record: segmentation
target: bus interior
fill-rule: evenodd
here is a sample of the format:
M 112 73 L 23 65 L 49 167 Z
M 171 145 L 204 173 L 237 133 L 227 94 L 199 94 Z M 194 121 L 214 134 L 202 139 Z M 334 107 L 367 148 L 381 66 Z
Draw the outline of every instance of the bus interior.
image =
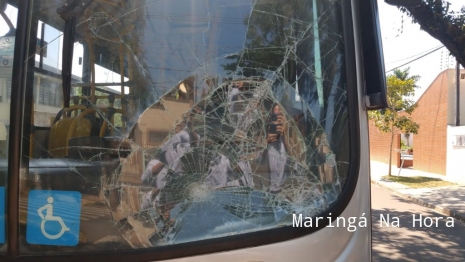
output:
M 150 248 L 230 236 L 292 225 L 292 213 L 315 216 L 328 210 L 338 199 L 348 178 L 349 162 L 349 123 L 340 1 L 318 1 L 318 12 L 313 1 L 294 0 L 283 3 L 272 0 L 207 1 L 95 0 L 35 0 L 30 3 L 27 40 L 28 56 L 24 63 L 27 73 L 24 96 L 19 208 L 21 254 L 58 254 L 74 252 Z M 27 236 L 29 195 L 32 190 L 75 191 L 82 193 L 79 244 L 71 247 L 31 244 Z M 3 50 L 13 50 L 17 35 L 12 20 L 10 31 L 0 38 Z M 19 0 L 0 1 L 2 10 L 18 8 Z M 7 161 L 2 161 L 2 185 L 7 185 Z M 13 59 L 12 53 L 2 53 L 2 59 Z M 6 83 L 5 94 L 11 91 L 11 81 Z M 12 70 L 4 64 L 2 70 Z

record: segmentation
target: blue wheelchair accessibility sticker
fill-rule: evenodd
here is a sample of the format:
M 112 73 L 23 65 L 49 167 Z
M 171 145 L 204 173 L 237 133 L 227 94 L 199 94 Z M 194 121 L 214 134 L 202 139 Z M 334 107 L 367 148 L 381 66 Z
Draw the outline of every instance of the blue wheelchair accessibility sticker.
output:
M 5 242 L 5 187 L 0 187 L 0 244 L 4 244 Z
M 76 246 L 79 242 L 80 217 L 81 209 L 81 192 L 72 191 L 30 190 L 28 198 L 27 225 L 26 234 L 26 239 L 29 244 L 56 245 L 57 246 Z

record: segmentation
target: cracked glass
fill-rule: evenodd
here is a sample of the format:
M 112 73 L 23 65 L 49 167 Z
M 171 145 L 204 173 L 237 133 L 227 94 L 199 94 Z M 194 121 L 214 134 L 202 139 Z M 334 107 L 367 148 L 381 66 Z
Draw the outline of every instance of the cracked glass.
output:
M 6 221 L 6 205 L 8 162 L 9 155 L 8 144 L 10 124 L 10 100 L 7 92 L 11 89 L 12 81 L 13 61 L 16 37 L 15 39 L 14 31 L 16 24 L 16 10 L 5 2 L 0 1 L 0 253 L 6 253 L 7 244 L 6 243 L 7 238 Z
M 25 99 L 20 207 L 21 252 L 26 254 L 149 248 L 242 234 L 292 225 L 292 215 L 317 216 L 336 202 L 347 179 L 349 160 L 349 137 L 343 36 L 341 21 L 340 0 L 214 0 L 79 0 L 34 0 L 32 12 L 30 41 L 38 41 L 28 57 L 28 80 Z
M 15 37 L 0 34 L 0 106 L 1 110 L 0 117 L 0 163 L 1 167 L 0 186 L 0 253 L 4 253 L 6 250 L 6 214 L 5 216 L 6 198 L 5 196 L 6 192 L 8 162 L 8 133 L 10 118 L 10 114 L 9 101 L 6 101 L 5 97 L 7 88 L 11 88 L 12 76 L 12 68 L 14 47 Z M 1 8 L 0 12 L 2 12 Z

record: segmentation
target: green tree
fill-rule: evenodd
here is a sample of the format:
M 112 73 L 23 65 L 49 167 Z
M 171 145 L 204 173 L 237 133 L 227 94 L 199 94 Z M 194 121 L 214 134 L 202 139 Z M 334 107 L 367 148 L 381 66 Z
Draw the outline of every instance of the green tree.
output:
M 408 80 L 412 80 L 416 82 L 420 79 L 420 76 L 416 75 L 414 76 L 410 76 L 410 68 L 407 68 L 403 70 L 394 70 L 393 74 L 398 78 L 403 81 Z
M 367 112 L 370 119 L 374 120 L 375 125 L 380 131 L 391 134 L 391 138 L 389 152 L 389 168 L 388 175 L 391 176 L 391 170 L 393 143 L 396 132 L 411 133 L 418 134 L 419 124 L 413 121 L 411 117 L 412 112 L 419 106 L 411 99 L 414 95 L 416 83 L 420 76 L 409 76 L 409 69 L 404 70 L 395 70 L 393 74 L 387 77 L 387 98 L 390 106 L 386 109 Z
M 386 3 L 398 6 L 401 12 L 405 13 L 412 18 L 413 22 L 419 24 L 423 30 L 441 42 L 457 60 L 461 65 L 465 67 L 465 6 L 462 7 L 460 11 L 450 11 L 450 2 L 443 0 L 385 0 Z

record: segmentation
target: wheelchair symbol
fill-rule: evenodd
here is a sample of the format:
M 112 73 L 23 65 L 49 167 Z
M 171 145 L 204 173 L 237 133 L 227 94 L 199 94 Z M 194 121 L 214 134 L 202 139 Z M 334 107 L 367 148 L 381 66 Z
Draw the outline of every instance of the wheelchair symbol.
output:
M 57 239 L 61 237 L 64 233 L 70 230 L 65 224 L 62 218 L 58 216 L 53 216 L 53 204 L 52 204 L 54 200 L 53 197 L 48 197 L 47 201 L 48 203 L 37 210 L 38 213 L 41 219 L 42 219 L 40 227 L 42 233 L 46 238 L 51 239 Z M 48 221 L 57 221 L 61 226 L 61 230 L 58 234 L 54 235 L 51 235 L 46 232 L 45 227 L 45 223 Z M 46 212 L 44 217 L 43 211 L 45 210 Z

